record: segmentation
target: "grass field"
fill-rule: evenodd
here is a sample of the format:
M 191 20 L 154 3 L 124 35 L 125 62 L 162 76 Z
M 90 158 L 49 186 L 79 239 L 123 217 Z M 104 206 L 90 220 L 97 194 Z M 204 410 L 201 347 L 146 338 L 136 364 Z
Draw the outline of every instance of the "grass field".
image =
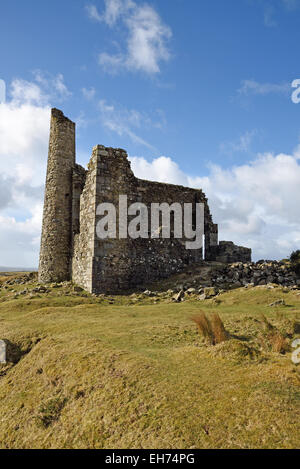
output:
M 73 292 L 71 286 L 51 287 L 47 293 L 26 293 L 14 298 L 16 292 L 37 287 L 31 283 L 24 285 L 13 285 L 0 290 L 0 338 L 7 340 L 12 362 L 0 366 L 0 448 L 297 448 L 300 441 L 299 368 L 291 362 L 291 351 L 280 353 L 273 351 L 261 313 L 284 337 L 288 345 L 299 336 L 300 310 L 300 291 L 286 292 L 281 288 L 268 289 L 264 288 L 240 289 L 218 295 L 218 300 L 197 301 L 195 297 L 178 304 L 165 297 L 106 296 L 98 298 L 83 292 Z M 229 340 L 215 346 L 207 345 L 190 318 L 202 310 L 209 316 L 215 311 L 219 313 L 230 336 Z M 269 304 L 283 297 L 286 305 L 270 308 Z M 0 278 L 0 282 L 7 280 L 6 276 Z

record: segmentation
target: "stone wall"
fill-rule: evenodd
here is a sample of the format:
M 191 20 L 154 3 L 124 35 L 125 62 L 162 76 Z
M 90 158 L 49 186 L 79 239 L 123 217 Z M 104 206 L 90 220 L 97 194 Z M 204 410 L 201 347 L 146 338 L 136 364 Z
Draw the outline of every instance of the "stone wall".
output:
M 176 185 L 147 181 L 136 178 L 131 169 L 125 150 L 109 148 L 99 145 L 94 147 L 87 171 L 75 162 L 75 124 L 65 117 L 61 111 L 52 109 L 50 139 L 39 272 L 39 282 L 57 282 L 70 279 L 87 290 L 94 293 L 111 292 L 119 292 L 182 271 L 186 265 L 199 263 L 203 257 L 202 248 L 190 250 L 185 247 L 186 238 L 178 239 L 171 233 L 171 239 L 153 239 L 150 235 L 150 203 L 179 203 L 182 207 L 185 202 L 193 205 L 193 228 L 195 228 L 196 203 L 204 203 L 205 259 L 210 260 L 219 260 L 224 262 L 247 261 L 251 259 L 251 251 L 245 248 L 238 247 L 231 243 L 221 242 L 218 246 L 218 225 L 213 223 L 207 200 L 201 189 L 194 189 Z M 97 224 L 101 217 L 96 214 L 97 206 L 101 203 L 110 202 L 116 207 L 118 220 L 119 195 L 127 195 L 127 207 L 133 203 L 141 202 L 147 206 L 149 217 L 149 238 L 132 239 L 128 237 L 120 239 L 118 232 L 116 239 L 98 239 L 96 232 Z
M 150 218 L 150 203 L 168 203 L 179 202 L 183 207 L 183 203 L 192 203 L 194 207 L 196 202 L 203 202 L 205 206 L 205 229 L 207 233 L 216 231 L 216 226 L 212 222 L 206 197 L 202 191 L 175 185 L 152 182 L 135 178 L 124 150 L 109 148 L 98 145 L 93 151 L 80 204 L 80 233 L 75 236 L 73 264 L 73 280 L 83 287 L 95 292 L 115 292 L 132 288 L 139 284 L 168 276 L 181 270 L 187 265 L 202 260 L 202 249 L 187 250 L 184 243 L 186 239 L 151 239 L 149 230 L 149 239 L 115 239 L 99 240 L 96 235 L 96 229 L 97 221 L 101 218 L 96 216 L 96 208 L 99 203 L 111 202 L 117 209 L 118 218 L 119 195 L 126 195 L 128 205 L 135 202 L 143 202 L 147 207 Z
M 245 262 L 251 262 L 251 249 L 244 247 L 235 245 L 232 241 L 220 241 L 219 245 L 215 246 L 211 248 L 211 259 L 220 262 L 224 263 Z
M 91 159 L 88 166 L 88 170 L 84 178 L 85 183 L 84 188 L 80 197 L 79 232 L 74 232 L 73 241 L 72 276 L 73 281 L 87 290 L 91 292 L 93 288 L 93 261 L 95 249 L 95 225 L 96 203 L 96 195 L 98 171 L 97 164 L 98 155 L 96 147 L 95 149 L 94 147 Z
M 51 118 L 49 150 L 44 205 L 39 270 L 39 281 L 43 283 L 54 281 L 62 281 L 70 278 L 71 249 L 72 225 L 72 173 L 75 166 L 75 124 L 64 116 L 62 112 L 56 109 L 52 109 Z
M 273 261 L 263 260 L 255 263 L 253 262 L 237 262 L 230 264 L 221 264 L 211 263 L 211 266 L 209 279 L 206 279 L 206 283 L 202 282 L 202 286 L 214 286 L 222 289 L 235 288 L 246 286 L 261 286 L 274 284 L 288 287 L 299 286 L 300 288 L 300 279 L 292 269 L 290 263 L 282 261 Z
M 173 203 L 180 203 L 183 208 L 183 203 L 192 203 L 195 213 L 195 203 L 204 203 L 204 210 L 205 224 L 204 228 L 206 241 L 205 246 L 205 256 L 207 259 L 210 255 L 211 248 L 217 241 L 218 225 L 213 223 L 206 196 L 201 189 L 195 189 L 177 185 L 155 182 L 145 180 L 137 179 L 138 189 L 138 197 L 148 206 L 148 213 L 150 213 L 150 207 L 151 203 L 160 203 L 165 202 L 171 205 Z M 203 258 L 202 251 L 194 250 L 196 251 L 191 255 L 195 262 Z M 183 242 L 187 239 L 183 238 Z

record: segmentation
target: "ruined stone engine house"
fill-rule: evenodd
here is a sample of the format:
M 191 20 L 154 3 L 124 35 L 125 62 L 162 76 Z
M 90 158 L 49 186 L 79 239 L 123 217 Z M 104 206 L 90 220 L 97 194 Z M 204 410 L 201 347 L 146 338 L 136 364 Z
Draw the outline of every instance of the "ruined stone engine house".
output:
M 39 281 L 43 283 L 58 282 L 71 280 L 88 291 L 95 293 L 116 293 L 169 276 L 180 271 L 188 265 L 201 262 L 204 256 L 207 261 L 234 262 L 239 261 L 246 262 L 251 260 L 251 249 L 236 246 L 231 242 L 218 242 L 218 225 L 213 223 L 206 197 L 202 190 L 175 185 L 142 180 L 135 177 L 132 171 L 125 151 L 121 149 L 108 148 L 101 145 L 94 146 L 87 171 L 76 163 L 75 142 L 75 124 L 56 109 L 52 109 L 49 147 L 39 268 Z M 204 217 L 205 249 L 186 250 L 184 239 L 170 238 L 106 239 L 101 241 L 96 234 L 96 226 L 97 220 L 96 209 L 99 203 L 109 202 L 118 207 L 119 195 L 127 195 L 129 204 L 140 201 L 150 208 L 151 203 L 193 203 L 204 203 Z

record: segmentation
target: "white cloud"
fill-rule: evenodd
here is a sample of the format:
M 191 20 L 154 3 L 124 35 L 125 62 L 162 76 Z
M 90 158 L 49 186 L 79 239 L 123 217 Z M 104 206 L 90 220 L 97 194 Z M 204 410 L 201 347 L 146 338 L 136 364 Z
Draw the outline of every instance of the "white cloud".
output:
M 32 207 L 30 214 L 25 221 L 17 221 L 15 217 L 9 216 L 4 216 L 0 214 L 0 257 L 1 265 L 11 267 L 37 267 L 40 238 L 40 231 L 42 216 L 42 204 L 38 204 Z
M 15 79 L 8 88 L 10 99 L 4 103 L 0 103 L 0 224 L 0 265 L 17 266 L 32 266 L 37 265 L 44 187 L 48 148 L 50 113 L 51 99 L 59 100 L 70 95 L 66 87 L 62 75 L 47 78 L 39 72 L 32 82 L 19 79 Z
M 266 2 L 266 0 L 257 0 L 250 2 L 255 6 L 258 4 L 260 8 L 262 8 L 264 20 L 264 25 L 269 28 L 273 28 L 278 26 L 281 16 L 285 13 L 290 13 L 295 11 L 300 5 L 300 0 L 282 0 L 270 1 Z
M 254 258 L 271 258 L 278 259 L 288 256 L 291 251 L 300 247 L 300 226 L 299 213 L 300 199 L 299 182 L 300 178 L 299 147 L 293 155 L 281 154 L 276 155 L 270 154 L 259 155 L 250 163 L 225 170 L 218 166 L 212 166 L 207 177 L 190 176 L 182 172 L 176 163 L 169 158 L 161 157 L 149 162 L 142 158 L 135 157 L 131 158 L 133 171 L 140 178 L 191 186 L 201 188 L 206 192 L 214 221 L 219 224 L 220 239 L 230 240 L 253 249 Z
M 248 131 L 241 135 L 237 141 L 231 142 L 225 142 L 221 143 L 219 147 L 221 152 L 226 154 L 231 155 L 234 153 L 246 153 L 250 151 L 251 144 L 255 135 L 257 134 L 257 130 L 251 130 L 253 131 Z
M 4 80 L 2 79 L 0 79 L 0 104 L 4 102 L 5 102 L 6 98 L 6 85 Z
M 126 3 L 128 3 L 129 2 L 124 2 L 121 0 L 105 0 L 105 5 L 106 7 L 103 19 L 107 24 L 112 25 L 115 23 L 126 7 Z
M 43 105 L 48 104 L 49 98 L 46 94 L 42 92 L 41 88 L 35 83 L 29 82 L 24 80 L 16 79 L 12 82 L 11 89 L 11 95 L 13 103 L 17 106 L 21 104 L 39 105 Z
M 100 54 L 99 53 L 98 61 L 99 65 L 103 66 L 103 69 L 112 74 L 116 73 L 119 69 L 125 66 L 126 66 L 126 59 L 124 59 L 124 55 L 123 54 L 111 55 L 105 52 L 104 52 Z
M 282 0 L 283 5 L 287 10 L 292 11 L 296 10 L 299 6 L 299 0 Z
M 127 67 L 139 70 L 143 70 L 149 73 L 156 73 L 160 71 L 159 62 L 169 60 L 170 54 L 165 42 L 171 37 L 171 31 L 169 27 L 163 24 L 159 16 L 152 7 L 145 5 L 142 7 L 136 8 L 134 14 L 127 19 L 127 23 L 130 33 L 128 43 L 128 48 Z
M 91 4 L 86 6 L 86 10 L 89 17 L 91 19 L 98 22 L 104 22 L 110 26 L 113 26 L 120 17 L 130 9 L 135 8 L 136 4 L 130 0 L 104 0 L 105 8 L 104 12 L 101 16 L 96 6 Z
M 265 26 L 270 27 L 276 27 L 277 25 L 277 23 L 274 17 L 275 12 L 274 9 L 271 5 L 267 5 L 265 8 L 264 13 L 264 22 Z
M 119 136 L 128 135 L 133 142 L 146 147 L 152 150 L 156 149 L 141 137 L 137 135 L 136 130 L 146 129 L 151 127 L 162 128 L 164 124 L 164 117 L 160 110 L 156 110 L 157 118 L 154 120 L 146 114 L 133 109 L 129 110 L 125 108 L 117 107 L 115 105 L 109 104 L 104 100 L 99 100 L 99 107 L 102 125 L 107 129 L 118 134 Z
M 48 101 L 54 98 L 61 101 L 71 96 L 73 94 L 69 90 L 64 82 L 64 78 L 62 74 L 58 73 L 55 77 L 48 73 L 44 73 L 39 70 L 37 70 L 33 73 L 35 81 L 41 89 L 45 97 L 47 97 Z
M 290 92 L 291 84 L 289 83 L 276 84 L 272 83 L 260 83 L 254 80 L 243 80 L 237 94 L 244 95 L 257 95 L 278 94 L 282 94 L 286 95 Z
M 150 162 L 143 158 L 139 157 L 130 157 L 132 164 L 132 168 L 135 175 L 140 178 L 150 180 L 161 182 L 165 182 L 175 184 L 189 185 L 189 179 L 180 169 L 176 162 L 175 162 L 169 157 L 162 156 L 157 158 Z
M 10 203 L 12 198 L 12 185 L 13 179 L 7 176 L 0 175 L 0 210 L 7 207 Z
M 64 82 L 64 78 L 62 74 L 58 74 L 53 80 L 54 88 L 60 95 L 61 97 L 65 98 L 71 96 L 72 94 L 68 89 Z
M 95 88 L 92 87 L 88 89 L 86 88 L 82 88 L 82 92 L 84 97 L 88 100 L 92 100 L 95 96 L 96 95 L 96 91 Z
M 94 5 L 88 5 L 87 10 L 89 17 L 99 22 L 105 22 L 109 27 L 113 27 L 119 19 L 125 27 L 127 32 L 126 51 L 115 54 L 111 54 L 104 52 L 99 55 L 99 63 L 107 72 L 114 73 L 122 68 L 134 71 L 142 71 L 150 74 L 154 74 L 160 72 L 160 63 L 170 59 L 170 53 L 168 47 L 168 42 L 172 35 L 171 29 L 164 23 L 156 11 L 147 3 L 140 5 L 130 0 L 105 0 L 105 9 L 102 16 Z
M 94 5 L 88 5 L 85 7 L 88 15 L 90 19 L 100 22 L 102 21 L 102 17 L 99 13 L 96 6 Z
M 34 104 L 16 104 L 13 100 L 12 102 L 0 105 L 0 167 L 1 173 L 20 178 L 30 181 L 35 185 L 40 181 L 40 176 L 39 172 L 41 163 L 45 164 L 45 160 L 41 158 L 47 148 L 47 143 L 49 131 L 49 118 L 50 108 L 48 105 L 42 106 L 38 106 Z

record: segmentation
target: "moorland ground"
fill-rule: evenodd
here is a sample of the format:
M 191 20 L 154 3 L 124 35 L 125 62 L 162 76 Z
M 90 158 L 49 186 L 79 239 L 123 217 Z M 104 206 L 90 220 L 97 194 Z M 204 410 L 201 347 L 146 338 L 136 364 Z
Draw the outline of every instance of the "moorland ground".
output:
M 276 287 L 241 288 L 223 293 L 212 299 L 201 301 L 194 295 L 177 304 L 166 293 L 149 296 L 141 294 L 116 296 L 106 295 L 95 297 L 68 284 L 50 286 L 44 291 L 36 291 L 37 285 L 33 278 L 26 283 L 3 286 L 7 279 L 15 279 L 24 275 L 14 273 L 0 276 L 0 339 L 6 339 L 9 362 L 0 366 L 0 448 L 295 448 L 299 446 L 300 422 L 300 391 L 299 366 L 292 363 L 290 343 L 299 336 L 300 310 L 300 291 Z M 190 318 L 201 311 L 211 318 L 212 312 L 218 312 L 229 334 L 228 341 L 216 345 L 207 344 Z M 285 347 L 277 349 L 270 339 L 270 330 L 278 332 L 284 339 Z M 284 298 L 284 303 L 278 306 L 270 307 L 273 302 Z

